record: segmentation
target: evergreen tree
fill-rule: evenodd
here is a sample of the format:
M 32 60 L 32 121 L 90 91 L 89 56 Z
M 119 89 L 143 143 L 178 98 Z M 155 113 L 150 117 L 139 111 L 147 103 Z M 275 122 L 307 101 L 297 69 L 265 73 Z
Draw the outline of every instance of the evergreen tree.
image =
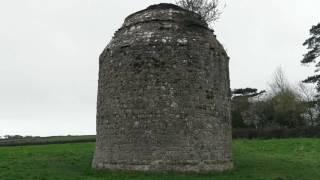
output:
M 316 74 L 312 76 L 310 76 L 302 82 L 309 83 L 316 83 L 317 87 L 317 91 L 320 92 L 320 74 L 317 73 L 320 71 L 320 64 L 319 60 L 320 52 L 320 23 L 311 27 L 310 32 L 310 37 L 303 43 L 304 47 L 305 45 L 309 51 L 305 54 L 302 61 L 301 62 L 302 64 L 306 64 L 315 63 L 316 70 L 315 71 Z

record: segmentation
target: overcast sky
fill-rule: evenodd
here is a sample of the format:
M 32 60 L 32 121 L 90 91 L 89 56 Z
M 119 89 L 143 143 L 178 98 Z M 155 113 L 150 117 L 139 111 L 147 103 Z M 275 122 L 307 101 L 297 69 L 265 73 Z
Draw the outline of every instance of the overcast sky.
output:
M 12 0 L 0 2 L 0 135 L 10 134 L 33 135 L 47 136 L 51 135 L 84 134 L 95 134 L 95 122 L 98 69 L 98 57 L 112 37 L 114 32 L 120 27 L 125 17 L 134 12 L 143 9 L 152 4 L 163 2 L 174 2 L 170 0 L 75 0 Z M 220 19 L 215 25 L 215 32 L 231 58 L 230 67 L 232 88 L 253 87 L 265 89 L 275 69 L 280 65 L 292 83 L 300 81 L 312 73 L 313 68 L 301 67 L 300 60 L 306 51 L 302 44 L 307 37 L 310 27 L 320 22 L 320 0 L 226 0 L 227 5 Z

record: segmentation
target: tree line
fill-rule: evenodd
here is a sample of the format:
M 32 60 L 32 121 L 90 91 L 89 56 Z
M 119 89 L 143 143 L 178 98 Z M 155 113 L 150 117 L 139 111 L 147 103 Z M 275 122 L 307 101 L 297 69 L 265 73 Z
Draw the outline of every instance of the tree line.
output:
M 312 86 L 308 86 L 302 83 L 295 85 L 290 85 L 284 74 L 283 70 L 280 68 L 275 72 L 271 82 L 267 91 L 266 90 L 258 91 L 257 89 L 253 88 L 234 89 L 232 92 L 232 120 L 234 128 L 253 128 L 257 129 L 272 128 L 294 128 L 314 126 L 320 125 L 320 107 L 316 97 L 316 92 Z

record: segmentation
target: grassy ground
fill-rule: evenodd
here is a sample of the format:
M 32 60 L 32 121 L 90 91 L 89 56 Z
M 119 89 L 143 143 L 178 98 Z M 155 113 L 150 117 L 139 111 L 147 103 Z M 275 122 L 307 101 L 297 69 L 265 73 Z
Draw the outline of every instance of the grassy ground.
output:
M 10 147 L 0 147 L 0 180 L 7 180 L 13 179 L 34 180 L 66 180 L 70 179 L 85 180 L 103 179 L 110 180 L 130 179 L 141 180 L 216 180 L 249 180 L 253 179 L 258 180 L 320 180 L 320 139 L 284 139 L 282 140 L 234 140 L 234 149 L 235 169 L 229 172 L 203 175 L 159 174 L 129 173 L 119 172 L 115 173 L 109 172 L 96 172 L 90 169 L 90 165 L 93 154 L 94 147 L 94 143 L 65 144 L 55 145 L 32 146 Z

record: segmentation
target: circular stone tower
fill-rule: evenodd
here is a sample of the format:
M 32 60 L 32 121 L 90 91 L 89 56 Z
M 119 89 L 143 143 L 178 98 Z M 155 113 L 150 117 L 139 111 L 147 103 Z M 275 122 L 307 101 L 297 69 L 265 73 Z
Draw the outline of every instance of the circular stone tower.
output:
M 206 172 L 232 169 L 230 105 L 230 93 L 228 63 L 229 59 L 225 51 L 205 22 L 200 19 L 199 15 L 171 4 L 160 4 L 151 6 L 144 10 L 135 13 L 127 17 L 123 25 L 115 34 L 112 40 L 100 56 L 99 80 L 97 108 L 97 136 L 96 149 L 93 162 L 93 169 L 121 170 L 154 171 Z

